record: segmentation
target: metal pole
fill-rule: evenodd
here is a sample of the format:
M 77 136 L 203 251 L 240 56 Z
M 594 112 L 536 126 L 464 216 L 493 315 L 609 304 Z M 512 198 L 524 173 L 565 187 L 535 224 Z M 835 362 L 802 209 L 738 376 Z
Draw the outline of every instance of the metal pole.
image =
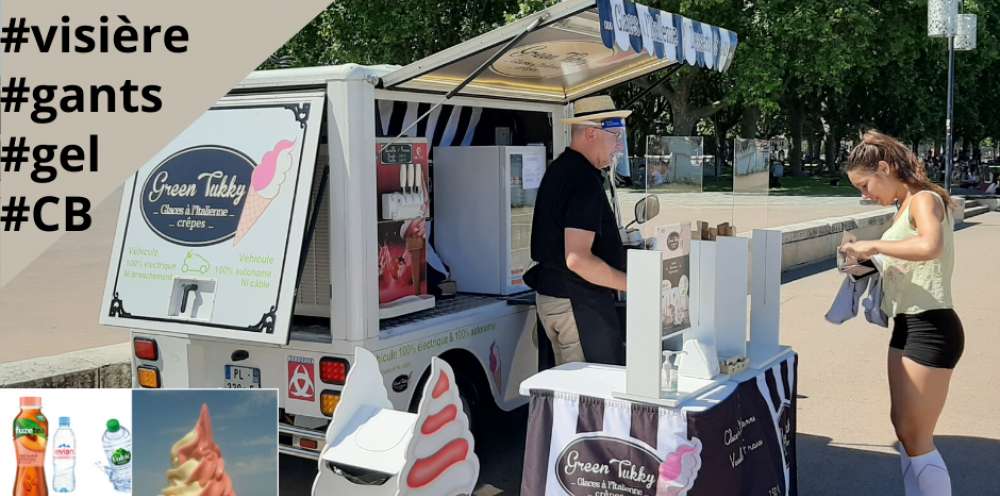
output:
M 622 109 L 628 109 L 635 103 L 648 94 L 654 89 L 667 81 L 681 67 L 681 63 L 678 63 L 667 69 L 665 74 L 658 80 L 643 90 L 637 95 L 620 107 Z
M 953 164 L 952 153 L 953 155 L 953 111 L 954 77 L 954 36 L 948 36 L 948 71 L 947 94 L 946 133 L 946 163 L 945 186 L 946 191 L 951 192 L 951 188 Z

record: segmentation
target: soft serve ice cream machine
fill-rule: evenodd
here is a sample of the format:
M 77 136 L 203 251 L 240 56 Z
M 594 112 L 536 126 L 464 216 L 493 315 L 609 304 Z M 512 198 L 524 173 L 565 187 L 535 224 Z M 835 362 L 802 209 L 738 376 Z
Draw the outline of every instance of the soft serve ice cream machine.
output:
M 431 308 L 435 305 L 434 297 L 428 294 L 426 269 L 428 225 L 430 216 L 428 144 L 424 138 L 407 138 L 389 139 L 377 139 L 376 146 L 378 231 L 379 309 L 380 318 L 390 318 Z

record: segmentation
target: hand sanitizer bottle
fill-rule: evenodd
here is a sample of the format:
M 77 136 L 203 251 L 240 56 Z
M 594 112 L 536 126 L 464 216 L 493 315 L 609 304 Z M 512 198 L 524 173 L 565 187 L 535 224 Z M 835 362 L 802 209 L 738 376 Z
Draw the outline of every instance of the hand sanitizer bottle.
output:
M 679 351 L 663 350 L 663 361 L 661 367 L 661 391 L 667 394 L 676 394 L 678 385 L 678 366 L 676 357 L 685 352 Z

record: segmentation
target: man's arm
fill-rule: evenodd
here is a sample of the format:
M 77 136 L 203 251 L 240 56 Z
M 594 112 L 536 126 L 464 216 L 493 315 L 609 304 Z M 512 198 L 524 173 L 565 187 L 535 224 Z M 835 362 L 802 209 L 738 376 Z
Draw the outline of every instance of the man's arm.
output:
M 601 286 L 622 291 L 626 291 L 627 282 L 625 273 L 614 268 L 592 253 L 591 249 L 595 236 L 595 232 L 573 228 L 564 228 L 565 255 L 567 267 L 572 271 L 590 283 Z

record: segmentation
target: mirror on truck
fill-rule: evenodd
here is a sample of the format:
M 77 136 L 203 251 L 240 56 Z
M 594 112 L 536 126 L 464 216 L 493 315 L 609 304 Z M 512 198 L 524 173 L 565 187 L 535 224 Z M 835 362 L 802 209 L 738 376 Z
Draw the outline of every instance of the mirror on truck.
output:
M 658 197 L 654 195 L 649 195 L 635 204 L 635 220 L 637 224 L 642 224 L 654 218 L 659 214 L 660 206 Z

